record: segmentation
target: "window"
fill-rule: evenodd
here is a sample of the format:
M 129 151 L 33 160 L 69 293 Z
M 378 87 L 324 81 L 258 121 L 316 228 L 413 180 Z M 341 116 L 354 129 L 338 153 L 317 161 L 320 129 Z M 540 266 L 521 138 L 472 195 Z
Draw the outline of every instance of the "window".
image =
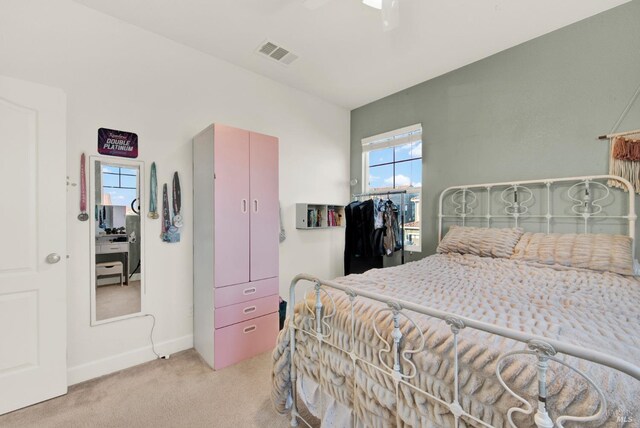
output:
M 103 205 L 127 206 L 127 215 L 134 214 L 131 210 L 131 204 L 137 197 L 137 188 L 138 170 L 134 168 L 121 167 L 115 166 L 102 166 L 102 199 Z
M 365 192 L 382 192 L 392 190 L 406 190 L 407 193 L 404 198 L 404 227 L 405 249 L 409 251 L 421 251 L 421 229 L 420 231 L 422 172 L 422 130 L 421 125 L 415 125 L 363 139 L 363 181 L 365 185 Z M 399 205 L 401 200 L 400 195 L 391 195 L 391 199 Z

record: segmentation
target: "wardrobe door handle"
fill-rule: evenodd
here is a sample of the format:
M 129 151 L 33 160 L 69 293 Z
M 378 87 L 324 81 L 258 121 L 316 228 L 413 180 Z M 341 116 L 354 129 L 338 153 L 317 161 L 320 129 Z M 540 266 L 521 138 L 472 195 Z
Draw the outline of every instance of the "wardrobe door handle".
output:
M 256 325 L 252 325 L 247 327 L 245 327 L 242 332 L 246 334 L 256 330 L 257 326 Z
M 258 200 L 256 199 L 254 199 L 254 210 L 257 214 L 258 210 Z
M 258 290 L 254 287 L 250 288 L 248 288 L 244 290 L 243 291 L 243 295 L 248 295 L 253 294 Z
M 241 202 L 241 211 L 242 213 L 246 213 L 247 211 L 247 201 L 246 199 L 242 199 Z

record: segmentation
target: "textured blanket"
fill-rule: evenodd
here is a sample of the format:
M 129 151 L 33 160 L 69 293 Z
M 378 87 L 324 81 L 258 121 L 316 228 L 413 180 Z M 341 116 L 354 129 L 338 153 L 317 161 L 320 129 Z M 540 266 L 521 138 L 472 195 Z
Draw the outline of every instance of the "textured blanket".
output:
M 634 279 L 615 274 L 573 269 L 536 266 L 520 261 L 486 258 L 468 255 L 445 254 L 430 256 L 420 261 L 393 268 L 373 270 L 361 275 L 351 275 L 335 281 L 356 289 L 367 290 L 478 320 L 603 351 L 640 366 L 640 283 Z M 325 344 L 319 347 L 316 339 L 302 332 L 297 332 L 295 362 L 299 374 L 320 384 L 324 392 L 350 408 L 363 426 L 454 427 L 454 418 L 446 406 L 402 384 L 397 395 L 392 378 L 362 362 L 354 364 L 348 354 Z M 499 356 L 507 351 L 527 348 L 524 344 L 465 327 L 459 334 L 460 403 L 465 411 L 494 426 L 508 426 L 507 413 L 510 407 L 524 407 L 503 389 L 495 376 L 496 362 Z M 374 332 L 374 322 L 383 337 L 391 341 L 392 322 L 390 312 L 378 312 L 385 304 L 358 297 L 355 301 L 355 320 L 351 318 L 350 300 L 343 292 L 332 291 L 336 309 L 335 316 L 327 319 L 330 334 L 327 341 L 343 349 L 353 346 L 360 358 L 380 368 L 378 352 L 384 345 Z M 426 339 L 425 349 L 410 358 L 417 368 L 417 376 L 408 382 L 448 403 L 453 402 L 453 342 L 450 328 L 444 322 L 410 312 Z M 640 426 L 640 382 L 615 370 L 562 355 L 563 360 L 582 370 L 600 386 L 607 397 L 608 413 L 600 420 L 585 426 L 630 427 Z M 585 380 L 562 366 L 551 362 L 548 374 L 548 404 L 553 418 L 563 415 L 588 416 L 597 412 L 599 400 L 597 394 Z M 517 356 L 504 361 L 502 373 L 506 384 L 535 406 L 537 393 L 536 360 L 534 356 Z M 281 332 L 274 354 L 272 400 L 277 410 L 283 413 L 290 386 L 289 359 L 289 337 L 286 328 Z M 401 349 L 415 349 L 420 343 L 420 334 L 404 318 L 401 326 L 404 336 Z M 313 331 L 313 320 L 301 302 L 296 307 L 296 324 Z M 515 415 L 514 420 L 518 427 L 535 426 L 532 416 Z M 472 420 L 461 420 L 461 426 L 480 426 Z M 412 368 L 408 363 L 403 363 L 401 371 L 410 375 Z M 325 295 L 323 302 L 329 313 L 333 304 Z M 391 355 L 383 355 L 387 364 L 391 364 Z M 352 321 L 355 328 L 355 336 L 351 342 Z

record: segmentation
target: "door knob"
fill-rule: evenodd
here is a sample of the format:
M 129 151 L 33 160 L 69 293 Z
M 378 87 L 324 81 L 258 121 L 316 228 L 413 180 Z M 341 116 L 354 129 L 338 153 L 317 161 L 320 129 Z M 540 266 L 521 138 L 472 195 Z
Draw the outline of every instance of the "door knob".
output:
M 56 253 L 50 253 L 46 258 L 46 262 L 50 264 L 54 264 L 58 263 L 61 259 L 60 255 Z

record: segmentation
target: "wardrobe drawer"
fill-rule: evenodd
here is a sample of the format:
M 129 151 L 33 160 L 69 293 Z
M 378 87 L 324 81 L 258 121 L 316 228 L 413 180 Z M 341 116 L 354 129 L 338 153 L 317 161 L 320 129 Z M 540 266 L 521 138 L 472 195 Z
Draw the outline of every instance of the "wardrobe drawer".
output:
M 216 330 L 214 336 L 214 369 L 217 370 L 267 351 L 274 349 L 279 329 L 279 322 L 278 313 L 274 313 Z
M 245 302 L 238 304 L 215 309 L 215 328 L 218 329 L 230 325 L 278 311 L 279 305 L 279 299 L 277 294 L 270 296 Z
M 128 244 L 129 246 L 129 242 L 118 242 L 116 243 L 110 243 L 100 244 L 96 252 L 100 254 L 129 252 Z
M 214 306 L 217 308 L 248 301 L 276 294 L 278 294 L 279 282 L 278 277 L 224 287 L 214 289 Z

